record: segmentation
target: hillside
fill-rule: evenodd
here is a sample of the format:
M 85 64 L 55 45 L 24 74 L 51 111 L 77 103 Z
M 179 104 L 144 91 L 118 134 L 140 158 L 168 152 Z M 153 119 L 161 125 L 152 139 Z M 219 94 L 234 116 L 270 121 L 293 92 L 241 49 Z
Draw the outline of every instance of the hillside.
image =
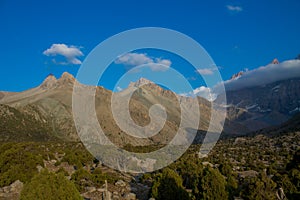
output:
M 251 130 L 251 131 L 255 131 L 264 128 L 280 124 L 288 120 L 292 116 L 298 112 L 300 107 L 300 79 L 296 78 L 297 79 L 289 79 L 268 84 L 260 86 L 258 86 L 236 90 L 230 90 L 226 92 L 228 114 L 228 118 L 245 126 Z M 214 102 L 218 104 L 223 104 L 220 101 L 222 94 Z
M 136 145 L 151 145 L 160 143 L 165 144 L 169 142 L 173 137 L 178 129 L 180 122 L 180 117 L 181 111 L 178 101 L 184 101 L 188 104 L 194 103 L 198 103 L 201 115 L 200 121 L 199 130 L 206 131 L 210 123 L 211 109 L 211 103 L 201 97 L 195 98 L 178 96 L 172 92 L 164 89 L 151 82 L 140 87 L 140 81 L 146 81 L 141 79 L 136 83 L 131 85 L 126 89 L 117 95 L 124 95 L 130 90 L 134 89 L 135 91 L 132 96 L 129 107 L 131 116 L 134 122 L 142 127 L 150 123 L 149 108 L 153 105 L 160 104 L 165 107 L 167 114 L 167 120 L 160 133 L 150 138 L 142 139 L 136 138 L 125 133 L 120 129 L 114 120 L 111 109 L 111 100 L 112 92 L 102 87 L 96 87 L 96 111 L 98 120 L 105 133 L 114 143 L 122 146 L 127 144 Z M 42 123 L 49 132 L 45 133 L 57 138 L 67 141 L 78 141 L 77 133 L 74 124 L 72 110 L 72 94 L 74 82 L 76 81 L 74 77 L 68 73 L 64 73 L 58 80 L 53 75 L 49 75 L 40 86 L 26 91 L 2 96 L 0 100 L 0 104 L 6 105 L 24 115 L 24 118 L 33 118 L 37 121 L 32 122 L 38 130 Z M 16 134 L 23 134 L 7 126 L 3 126 L 10 132 Z M 211 126 L 220 126 L 220 119 L 216 118 L 215 123 Z M 238 131 L 229 126 L 224 129 L 229 130 L 234 133 Z M 197 114 L 190 113 L 190 121 Z M 6 113 L 2 111 L 2 117 L 6 118 Z M 218 116 L 218 112 L 213 110 L 216 116 Z M 42 129 L 36 132 L 44 132 Z M 3 134 L 7 130 L 2 130 Z M 236 125 L 236 123 L 231 124 Z

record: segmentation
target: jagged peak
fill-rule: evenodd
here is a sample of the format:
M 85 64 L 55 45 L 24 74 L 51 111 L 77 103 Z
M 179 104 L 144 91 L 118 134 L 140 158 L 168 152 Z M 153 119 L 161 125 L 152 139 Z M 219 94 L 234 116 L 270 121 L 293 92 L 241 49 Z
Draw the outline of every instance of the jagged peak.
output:
M 60 79 L 70 79 L 75 80 L 74 76 L 71 74 L 67 72 L 65 72 L 61 75 Z
M 239 78 L 240 77 L 244 74 L 244 71 L 241 71 L 231 76 L 230 80 L 234 80 Z
M 64 72 L 58 80 L 58 82 L 60 86 L 64 86 L 73 85 L 75 81 L 75 79 L 73 75 L 67 72 Z
M 155 84 L 155 83 L 145 78 L 142 77 L 135 82 L 131 82 L 129 85 L 129 87 L 133 87 L 132 86 L 136 87 L 140 87 L 147 84 Z
M 270 63 L 273 64 L 279 64 L 279 62 L 277 58 L 274 58 L 272 62 Z
M 52 74 L 49 74 L 40 86 L 40 87 L 44 89 L 47 88 L 47 89 L 51 88 L 56 85 L 57 80 L 55 76 L 51 73 Z

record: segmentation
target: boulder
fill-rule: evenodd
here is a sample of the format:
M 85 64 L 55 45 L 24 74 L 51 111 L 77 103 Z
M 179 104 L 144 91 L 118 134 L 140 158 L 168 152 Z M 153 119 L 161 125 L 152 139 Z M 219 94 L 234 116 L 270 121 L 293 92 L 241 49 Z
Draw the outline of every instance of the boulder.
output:
M 136 200 L 136 194 L 132 193 L 128 193 L 124 195 L 124 199 L 127 200 Z
M 126 183 L 122 180 L 118 180 L 115 184 L 116 186 L 121 187 L 125 187 L 126 185 Z

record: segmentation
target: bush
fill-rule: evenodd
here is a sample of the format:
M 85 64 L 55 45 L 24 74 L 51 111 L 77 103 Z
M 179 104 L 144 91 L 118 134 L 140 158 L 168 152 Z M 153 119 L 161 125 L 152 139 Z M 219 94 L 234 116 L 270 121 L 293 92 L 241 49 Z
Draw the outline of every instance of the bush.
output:
M 228 194 L 226 190 L 226 182 L 224 178 L 219 171 L 209 167 L 204 169 L 203 176 L 198 186 L 199 194 L 195 196 L 198 199 L 228 199 Z
M 153 184 L 151 192 L 152 197 L 153 197 L 157 200 L 177 200 L 175 199 L 182 200 L 186 200 L 190 199 L 189 195 L 185 190 L 182 185 L 182 180 L 180 176 L 175 172 L 169 169 L 165 169 L 162 174 L 157 176 L 156 179 Z
M 69 181 L 60 173 L 56 175 L 53 173 L 48 172 L 47 170 L 43 170 L 40 174 L 38 174 L 32 178 L 32 179 L 29 183 L 25 184 L 23 190 L 22 190 L 20 199 L 23 200 L 33 200 L 31 199 L 40 200 L 55 200 L 59 199 L 61 200 L 68 199 L 77 200 L 81 200 L 83 199 L 73 183 Z
M 43 160 L 42 156 L 33 153 L 26 149 L 28 144 L 24 143 L 25 144 L 5 145 L 2 148 L 3 152 L 0 152 L 0 187 L 2 187 L 10 184 L 17 180 L 19 180 L 25 183 L 31 180 L 32 177 L 38 172 L 36 166 L 39 165 L 43 166 Z

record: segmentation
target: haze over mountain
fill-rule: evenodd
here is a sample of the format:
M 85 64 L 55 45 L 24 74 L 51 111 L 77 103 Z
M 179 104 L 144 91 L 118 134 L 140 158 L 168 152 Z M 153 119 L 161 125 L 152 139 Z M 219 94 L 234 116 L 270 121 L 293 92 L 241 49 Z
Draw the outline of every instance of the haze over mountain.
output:
M 232 76 L 230 80 L 224 82 L 226 89 L 226 93 L 227 105 L 224 104 L 221 99 L 223 99 L 225 94 L 220 94 L 214 102 L 227 107 L 228 111 L 228 117 L 233 120 L 242 124 L 253 131 L 258 129 L 280 124 L 284 122 L 299 111 L 300 105 L 300 63 L 298 59 L 286 61 L 281 63 L 275 58 L 269 65 L 250 71 L 240 72 Z

